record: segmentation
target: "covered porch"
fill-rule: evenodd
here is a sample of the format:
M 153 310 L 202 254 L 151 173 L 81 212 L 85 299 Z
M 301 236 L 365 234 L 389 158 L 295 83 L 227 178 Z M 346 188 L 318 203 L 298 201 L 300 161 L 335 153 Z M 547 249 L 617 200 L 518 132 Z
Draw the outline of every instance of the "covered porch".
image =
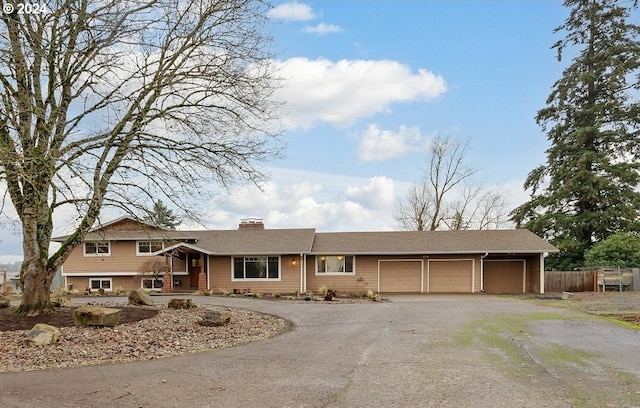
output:
M 205 291 L 209 289 L 209 255 L 213 255 L 208 251 L 191 244 L 185 243 L 179 243 L 155 253 L 155 255 L 164 257 L 165 261 L 165 267 L 163 275 L 162 293 Z

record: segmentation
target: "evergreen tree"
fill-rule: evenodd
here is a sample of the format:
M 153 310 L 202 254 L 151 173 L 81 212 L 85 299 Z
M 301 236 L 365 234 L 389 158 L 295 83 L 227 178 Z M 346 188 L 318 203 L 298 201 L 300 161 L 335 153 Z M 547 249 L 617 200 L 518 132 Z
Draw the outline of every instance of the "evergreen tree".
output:
M 146 219 L 151 222 L 160 227 L 171 229 L 175 229 L 179 225 L 181 221 L 174 215 L 172 210 L 167 207 L 161 200 L 155 201 L 152 209 L 148 211 L 148 215 Z
M 547 152 L 547 163 L 530 171 L 523 188 L 532 192 L 530 200 L 514 210 L 511 215 L 517 226 L 527 228 L 548 239 L 561 250 L 550 258 L 547 265 L 560 269 L 571 269 L 584 265 L 584 252 L 613 233 L 637 230 L 640 226 L 640 193 L 638 189 L 640 178 L 640 106 L 637 100 L 637 93 L 640 87 L 640 27 L 629 23 L 630 13 L 637 11 L 637 2 L 620 2 L 616 0 L 566 0 L 564 4 L 570 9 L 570 16 L 554 31 L 564 33 L 566 37 L 554 44 L 560 62 L 568 52 L 575 52 L 573 59 L 553 87 L 546 106 L 537 113 L 536 121 L 544 129 L 551 144 Z

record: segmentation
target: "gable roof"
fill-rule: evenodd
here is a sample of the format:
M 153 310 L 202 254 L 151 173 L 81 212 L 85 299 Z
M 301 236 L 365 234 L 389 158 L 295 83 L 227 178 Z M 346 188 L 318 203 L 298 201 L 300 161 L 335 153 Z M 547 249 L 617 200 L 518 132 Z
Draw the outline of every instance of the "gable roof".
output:
M 441 254 L 464 253 L 527 253 L 558 252 L 555 247 L 528 230 L 518 229 L 516 230 L 471 230 L 449 231 L 395 231 L 373 232 L 347 232 L 317 233 L 312 250 L 316 254 Z

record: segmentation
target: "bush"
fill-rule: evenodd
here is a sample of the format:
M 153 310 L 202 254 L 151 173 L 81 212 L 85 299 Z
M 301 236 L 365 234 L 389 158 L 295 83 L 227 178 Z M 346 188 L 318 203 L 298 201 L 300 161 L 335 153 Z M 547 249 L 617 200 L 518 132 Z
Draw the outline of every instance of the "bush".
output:
M 632 267 L 640 267 L 640 237 L 629 234 L 620 233 L 612 235 L 595 245 L 589 250 L 585 252 L 585 266 Z

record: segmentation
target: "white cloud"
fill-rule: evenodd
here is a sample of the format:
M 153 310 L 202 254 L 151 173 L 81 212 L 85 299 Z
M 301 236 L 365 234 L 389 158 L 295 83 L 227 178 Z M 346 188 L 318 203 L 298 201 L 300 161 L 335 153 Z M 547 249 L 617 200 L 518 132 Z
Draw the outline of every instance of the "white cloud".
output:
M 383 60 L 343 60 L 336 62 L 323 59 L 292 58 L 279 63 L 279 72 L 284 81 L 279 96 L 287 105 L 288 110 L 284 116 L 284 125 L 288 128 L 309 128 L 319 122 L 326 122 L 337 127 L 345 127 L 362 118 L 371 116 L 379 112 L 389 111 L 393 102 L 432 100 L 442 95 L 448 89 L 445 80 L 440 76 L 423 69 L 413 72 L 410 67 L 395 61 Z
M 399 157 L 411 152 L 417 152 L 424 151 L 428 139 L 422 135 L 417 127 L 408 127 L 404 125 L 399 126 L 397 131 L 381 129 L 375 124 L 370 124 L 365 131 L 360 137 L 360 141 L 357 152 L 357 156 L 360 161 L 368 162 L 373 161 L 382 161 L 392 158 Z
M 304 32 L 313 34 L 322 35 L 332 34 L 337 33 L 344 30 L 339 26 L 330 24 L 326 24 L 322 22 L 314 26 L 307 26 L 303 28 Z
M 320 231 L 379 230 L 391 229 L 393 225 L 392 212 L 395 200 L 393 179 L 382 176 L 367 178 L 351 177 L 285 169 L 272 169 L 273 179 L 262 187 L 262 191 L 254 186 L 244 186 L 222 200 L 210 203 L 210 209 L 207 218 L 212 228 L 235 229 L 240 219 L 248 217 L 258 217 L 263 219 L 267 228 L 291 228 L 300 227 L 315 228 Z
M 299 3 L 294 1 L 294 2 L 285 3 L 277 6 L 270 10 L 267 15 L 270 18 L 291 21 L 307 21 L 316 18 L 316 16 L 313 12 L 312 8 L 308 5 Z

